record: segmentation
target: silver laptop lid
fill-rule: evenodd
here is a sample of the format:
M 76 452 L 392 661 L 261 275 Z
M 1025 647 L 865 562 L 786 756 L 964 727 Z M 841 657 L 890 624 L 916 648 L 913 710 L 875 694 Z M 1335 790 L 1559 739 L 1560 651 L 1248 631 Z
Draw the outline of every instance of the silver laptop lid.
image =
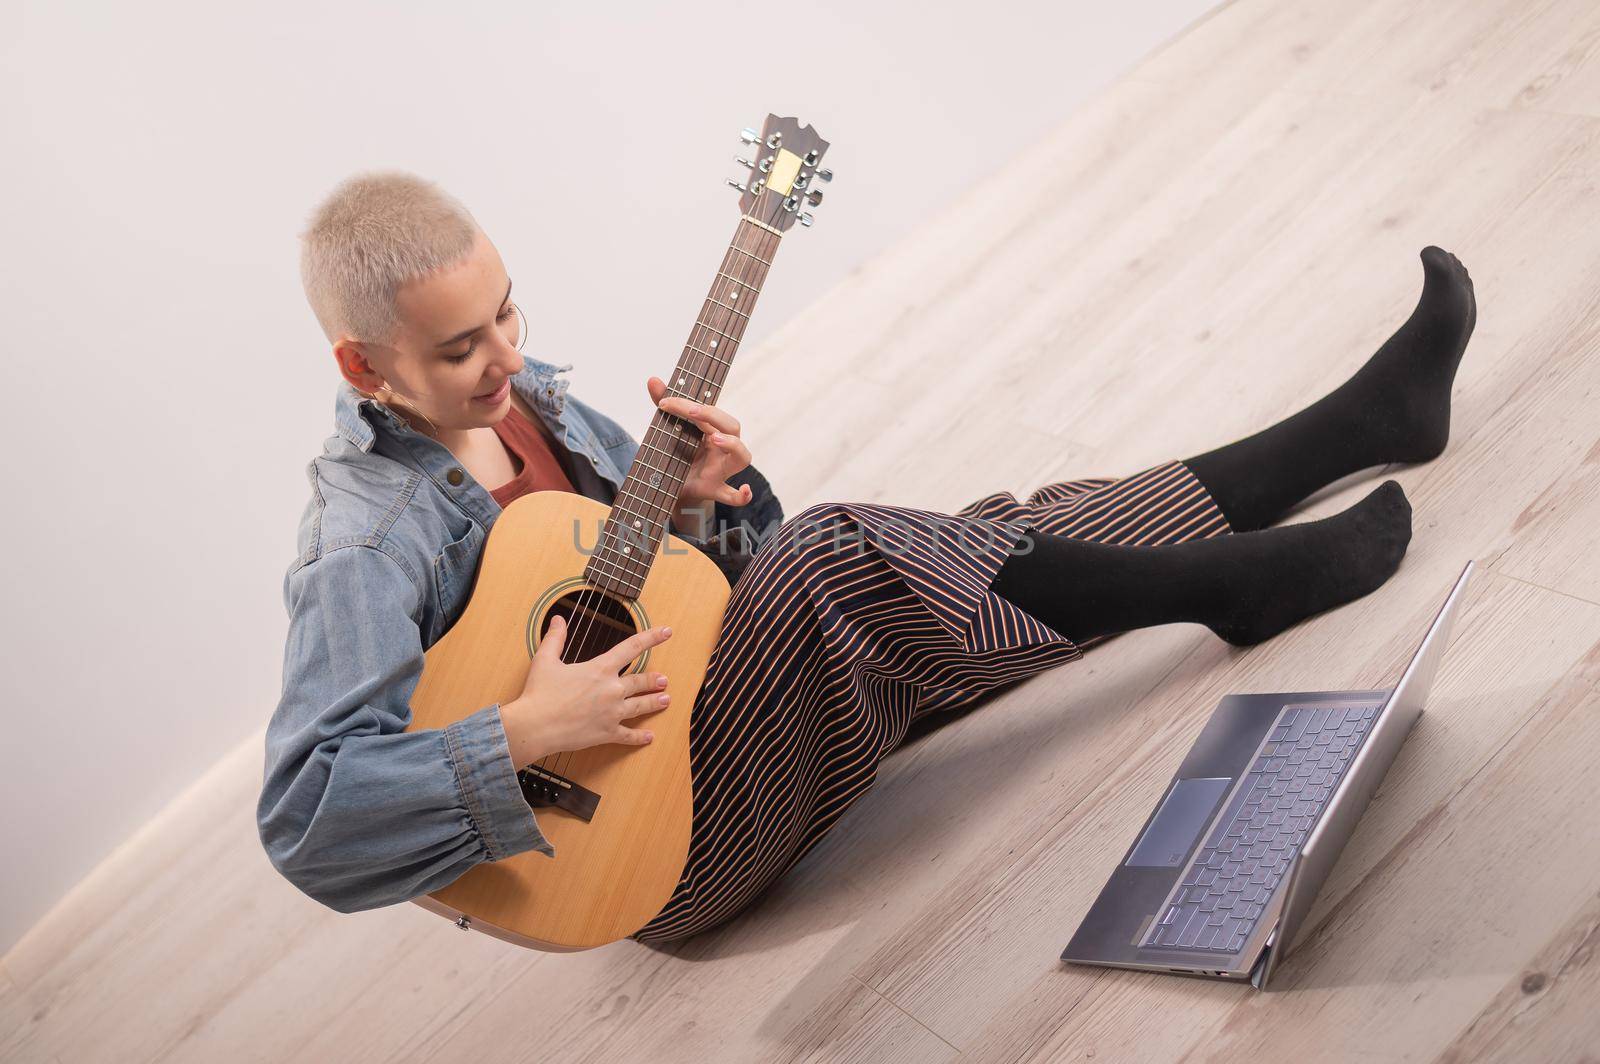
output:
M 1325 879 L 1419 716 L 1450 639 L 1450 632 L 1476 562 L 1468 561 L 1401 677 L 1385 701 L 1368 738 L 1357 753 L 1288 870 L 1276 927 L 1266 950 L 1252 973 L 1252 982 L 1260 989 L 1267 985 L 1279 959 L 1287 952 Z

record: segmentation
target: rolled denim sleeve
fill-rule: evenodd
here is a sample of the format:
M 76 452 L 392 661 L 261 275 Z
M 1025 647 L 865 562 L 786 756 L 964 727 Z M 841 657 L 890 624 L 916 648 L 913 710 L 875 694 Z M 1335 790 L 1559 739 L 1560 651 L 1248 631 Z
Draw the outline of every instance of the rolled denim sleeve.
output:
M 356 544 L 336 547 L 287 573 L 283 591 L 289 616 L 282 694 L 266 731 L 264 782 L 257 809 L 259 836 L 274 867 L 308 896 L 342 913 L 398 903 L 444 887 L 479 862 L 499 860 L 532 849 L 554 857 L 519 786 L 497 703 L 485 706 L 442 729 L 404 730 L 411 718 L 410 699 L 425 664 L 419 624 L 419 591 L 400 563 L 377 546 Z

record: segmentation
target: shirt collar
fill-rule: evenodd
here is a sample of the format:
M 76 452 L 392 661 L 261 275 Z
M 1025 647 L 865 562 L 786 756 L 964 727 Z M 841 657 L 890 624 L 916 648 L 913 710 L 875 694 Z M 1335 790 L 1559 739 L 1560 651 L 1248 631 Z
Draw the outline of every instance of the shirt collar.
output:
M 370 451 L 376 439 L 375 425 L 382 424 L 395 431 L 411 428 L 402 418 L 375 400 L 362 396 L 348 381 L 340 379 L 335 406 L 335 426 L 339 435 L 362 451 Z M 529 404 L 555 415 L 560 411 L 564 395 L 570 383 L 567 379 L 555 379 L 557 375 L 573 368 L 573 363 L 558 364 L 542 361 L 524 353 L 524 368 L 511 378 L 513 386 Z

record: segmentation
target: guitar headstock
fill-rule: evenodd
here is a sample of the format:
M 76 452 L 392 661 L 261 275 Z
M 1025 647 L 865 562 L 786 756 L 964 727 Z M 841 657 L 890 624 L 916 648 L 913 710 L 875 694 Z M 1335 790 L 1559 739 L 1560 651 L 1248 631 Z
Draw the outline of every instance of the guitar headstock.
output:
M 735 160 L 751 170 L 749 184 L 729 179 L 728 183 L 741 190 L 740 211 L 781 232 L 786 231 L 797 221 L 808 228 L 815 219 L 801 207 L 819 205 L 824 197 L 822 191 L 811 186 L 832 181 L 832 170 L 818 168 L 829 144 L 818 136 L 810 125 L 800 127 L 797 119 L 769 114 L 760 133 L 750 129 L 742 130 L 741 137 L 756 155 L 750 159 L 735 156 Z

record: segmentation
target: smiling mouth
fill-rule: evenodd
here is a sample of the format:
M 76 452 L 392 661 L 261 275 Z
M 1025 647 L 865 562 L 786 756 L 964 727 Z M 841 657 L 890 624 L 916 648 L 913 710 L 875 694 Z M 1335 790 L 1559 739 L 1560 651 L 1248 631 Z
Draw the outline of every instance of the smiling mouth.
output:
M 479 399 L 490 399 L 501 395 L 509 386 L 509 377 L 502 385 L 489 392 L 478 395 L 473 398 Z

